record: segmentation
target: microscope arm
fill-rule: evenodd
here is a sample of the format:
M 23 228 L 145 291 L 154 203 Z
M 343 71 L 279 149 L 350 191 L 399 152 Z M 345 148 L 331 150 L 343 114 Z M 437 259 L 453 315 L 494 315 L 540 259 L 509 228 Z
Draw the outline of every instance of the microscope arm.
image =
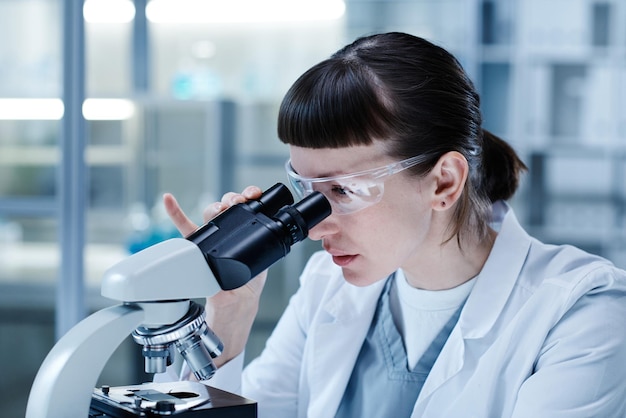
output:
M 53 418 L 88 417 L 92 392 L 102 371 L 110 357 L 117 348 L 132 331 L 144 321 L 145 313 L 141 306 L 124 304 L 110 307 L 96 312 L 79 323 L 61 338 L 46 358 L 37 375 L 31 390 L 27 407 L 26 418 Z

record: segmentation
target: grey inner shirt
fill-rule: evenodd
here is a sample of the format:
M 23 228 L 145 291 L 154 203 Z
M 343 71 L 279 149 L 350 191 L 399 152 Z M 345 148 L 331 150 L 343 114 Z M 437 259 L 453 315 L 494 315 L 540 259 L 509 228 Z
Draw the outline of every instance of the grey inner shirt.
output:
M 373 320 L 356 362 L 335 418 L 370 417 L 406 417 L 410 416 L 418 396 L 431 369 L 458 319 L 462 306 L 458 309 L 435 337 L 412 370 L 408 368 L 407 357 L 402 338 L 394 322 L 390 307 L 390 290 L 395 275 L 391 275 L 387 282 L 379 300 Z

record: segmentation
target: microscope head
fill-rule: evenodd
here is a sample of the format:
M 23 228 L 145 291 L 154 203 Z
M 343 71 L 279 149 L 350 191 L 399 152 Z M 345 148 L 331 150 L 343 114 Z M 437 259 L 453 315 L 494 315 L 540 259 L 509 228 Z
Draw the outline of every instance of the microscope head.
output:
M 266 191 L 259 199 L 234 205 L 196 230 L 186 238 L 173 238 L 151 246 L 123 260 L 106 271 L 101 284 L 101 293 L 105 297 L 124 302 L 151 302 L 210 297 L 222 290 L 230 290 L 243 286 L 254 277 L 288 254 L 292 245 L 306 238 L 309 230 L 331 214 L 330 202 L 320 193 L 316 192 L 293 204 L 293 197 L 285 185 L 279 183 Z

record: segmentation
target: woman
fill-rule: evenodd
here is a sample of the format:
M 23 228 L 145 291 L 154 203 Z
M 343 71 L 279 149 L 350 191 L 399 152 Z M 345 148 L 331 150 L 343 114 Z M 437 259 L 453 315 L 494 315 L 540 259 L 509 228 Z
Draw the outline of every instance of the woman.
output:
M 591 417 L 626 417 L 626 273 L 603 259 L 569 246 L 546 246 L 526 234 L 505 202 L 514 194 L 524 165 L 510 146 L 482 128 L 478 94 L 456 59 L 444 50 L 420 38 L 400 33 L 385 33 L 358 39 L 302 75 L 289 90 L 280 108 L 277 131 L 281 140 L 289 145 L 290 159 L 286 166 L 292 187 L 301 197 L 318 189 L 329 199 L 334 213 L 310 231 L 309 238 L 322 241 L 325 251 L 313 255 L 302 275 L 300 288 L 292 298 L 261 356 L 249 364 L 239 381 L 243 350 L 257 309 L 265 274 L 238 290 L 220 293 L 207 302 L 208 322 L 227 347 L 212 385 L 242 382 L 241 394 L 257 401 L 261 417 Z M 241 194 L 229 193 L 205 212 L 207 220 L 233 204 L 260 196 L 261 190 L 250 186 Z M 169 194 L 163 203 L 183 235 L 196 229 Z

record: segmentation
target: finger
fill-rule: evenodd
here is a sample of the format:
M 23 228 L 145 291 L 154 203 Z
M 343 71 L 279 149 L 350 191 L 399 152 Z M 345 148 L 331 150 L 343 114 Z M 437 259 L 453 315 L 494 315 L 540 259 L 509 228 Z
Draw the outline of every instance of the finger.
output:
M 220 202 L 217 202 L 206 207 L 203 212 L 203 217 L 205 223 L 212 219 L 231 206 L 236 204 L 243 203 L 248 200 L 252 199 L 256 199 L 260 197 L 263 191 L 257 186 L 249 186 L 240 194 L 233 192 L 227 192 L 222 198 Z
M 221 203 L 230 206 L 241 203 L 243 203 L 248 199 L 241 194 L 236 193 L 232 192 L 227 192 L 229 193 L 224 194 L 221 200 Z
M 262 191 L 259 187 L 255 186 L 248 186 L 243 190 L 242 194 L 245 198 L 249 200 L 252 199 L 257 199 L 262 195 Z
M 207 222 L 215 217 L 223 211 L 229 207 L 229 206 L 220 202 L 216 202 L 206 207 L 203 211 L 203 216 L 204 222 Z
M 193 232 L 197 229 L 197 225 L 187 217 L 176 200 L 173 195 L 169 193 L 165 193 L 163 196 L 163 202 L 167 213 L 176 227 L 183 236 L 187 236 Z

